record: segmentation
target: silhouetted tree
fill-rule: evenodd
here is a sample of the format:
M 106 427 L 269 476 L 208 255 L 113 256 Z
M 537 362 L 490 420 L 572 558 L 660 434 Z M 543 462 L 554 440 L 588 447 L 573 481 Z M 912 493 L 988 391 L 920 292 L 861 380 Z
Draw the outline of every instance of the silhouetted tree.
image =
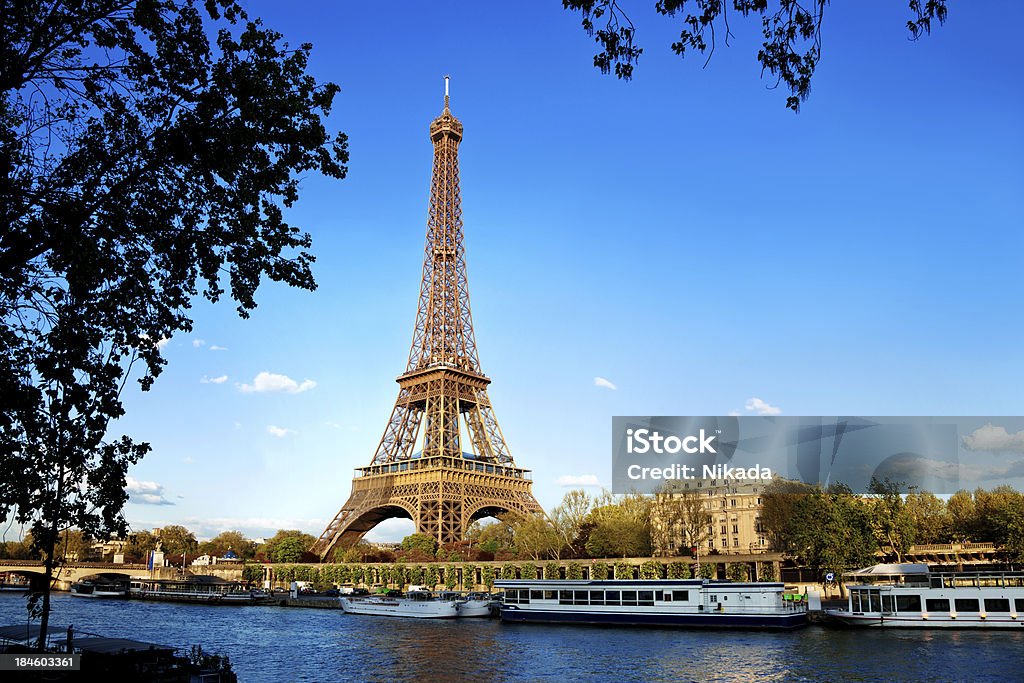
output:
M 148 452 L 149 444 L 107 434 L 108 424 L 124 413 L 120 395 L 132 370 L 141 370 L 141 389 L 149 389 L 165 362 L 160 350 L 165 340 L 192 327 L 189 311 L 196 296 L 216 302 L 228 291 L 243 318 L 256 306 L 255 291 L 264 278 L 312 290 L 310 236 L 285 222 L 282 210 L 298 197 L 298 175 L 315 170 L 337 179 L 345 176 L 346 139 L 329 137 L 322 122 L 338 89 L 334 84 L 319 85 L 306 71 L 311 46 L 290 47 L 232 0 L 24 0 L 5 4 L 0 25 L 0 257 L 0 472 L 0 519 L 32 524 L 34 545 L 43 555 L 48 578 L 58 562 L 54 550 L 60 532 L 73 526 L 98 539 L 124 533 L 125 470 Z M 49 580 L 43 593 L 30 601 L 30 609 L 41 615 L 40 645 L 46 640 L 49 609 Z

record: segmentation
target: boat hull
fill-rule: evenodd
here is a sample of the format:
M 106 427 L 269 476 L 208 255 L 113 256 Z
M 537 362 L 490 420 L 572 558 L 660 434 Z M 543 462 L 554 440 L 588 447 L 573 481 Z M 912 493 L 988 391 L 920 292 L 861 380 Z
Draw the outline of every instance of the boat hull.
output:
M 140 600 L 215 605 L 246 605 L 271 604 L 274 599 L 264 596 L 234 595 L 211 593 L 194 593 L 149 591 L 145 592 L 132 592 L 130 598 Z
M 467 600 L 469 601 L 460 602 L 458 606 L 458 617 L 465 618 L 488 617 L 492 615 L 492 605 L 491 601 L 479 600 Z
M 984 619 L 977 617 L 958 617 L 954 619 L 948 616 L 923 618 L 915 616 L 896 616 L 873 614 L 857 614 L 841 611 L 830 610 L 825 612 L 826 623 L 845 627 L 862 628 L 938 629 L 1021 629 L 1024 625 L 1024 620 L 1012 618 L 1008 616 L 996 618 L 990 616 Z
M 72 597 L 99 599 L 127 599 L 128 595 L 127 590 L 121 591 L 96 591 L 89 593 L 83 593 L 72 590 L 70 593 Z
M 450 602 L 399 599 L 385 600 L 340 598 L 343 611 L 349 614 L 397 617 L 420 618 L 455 618 L 459 616 L 458 606 L 454 601 Z
M 504 622 L 559 623 L 590 625 L 646 626 L 663 627 L 791 630 L 807 625 L 808 619 L 806 611 L 775 615 L 755 614 L 750 615 L 721 613 L 662 613 L 571 611 L 535 609 L 522 609 L 514 605 L 502 605 L 501 617 Z

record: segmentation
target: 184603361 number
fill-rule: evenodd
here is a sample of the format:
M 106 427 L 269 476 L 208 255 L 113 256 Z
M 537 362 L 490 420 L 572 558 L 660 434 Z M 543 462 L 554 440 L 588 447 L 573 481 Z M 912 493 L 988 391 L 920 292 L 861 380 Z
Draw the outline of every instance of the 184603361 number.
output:
M 76 671 L 80 669 L 80 654 L 0 654 L 0 671 L 63 670 Z

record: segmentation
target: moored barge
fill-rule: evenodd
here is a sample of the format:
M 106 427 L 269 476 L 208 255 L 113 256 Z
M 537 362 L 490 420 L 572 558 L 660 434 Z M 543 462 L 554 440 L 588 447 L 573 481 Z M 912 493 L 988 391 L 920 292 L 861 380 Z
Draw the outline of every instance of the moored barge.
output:
M 808 624 L 807 604 L 783 600 L 785 584 L 772 582 L 746 583 L 700 579 L 670 580 L 501 580 L 495 582 L 495 587 L 504 591 L 500 618 L 512 622 L 525 622 L 730 628 L 771 629 L 794 629 Z
M 826 609 L 825 616 L 834 624 L 859 627 L 912 628 L 942 628 L 1021 629 L 1024 625 L 1024 572 L 932 572 L 926 564 L 882 564 L 844 574 L 844 581 L 849 591 L 846 609 Z

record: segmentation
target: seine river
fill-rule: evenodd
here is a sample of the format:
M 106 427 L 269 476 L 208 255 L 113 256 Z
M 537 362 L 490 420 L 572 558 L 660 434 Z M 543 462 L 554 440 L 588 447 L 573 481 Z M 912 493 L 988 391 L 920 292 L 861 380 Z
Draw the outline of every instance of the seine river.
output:
M 346 615 L 342 611 L 272 607 L 220 607 L 149 602 L 88 600 L 55 593 L 52 623 L 112 637 L 124 637 L 184 648 L 200 643 L 205 650 L 228 654 L 241 681 L 575 681 L 883 681 L 952 683 L 957 681 L 1024 682 L 1024 632 L 920 631 L 841 631 L 812 627 L 788 633 L 668 630 L 501 624 L 498 620 L 415 620 Z M 0 594 L 0 626 L 24 622 L 24 599 L 19 594 Z

